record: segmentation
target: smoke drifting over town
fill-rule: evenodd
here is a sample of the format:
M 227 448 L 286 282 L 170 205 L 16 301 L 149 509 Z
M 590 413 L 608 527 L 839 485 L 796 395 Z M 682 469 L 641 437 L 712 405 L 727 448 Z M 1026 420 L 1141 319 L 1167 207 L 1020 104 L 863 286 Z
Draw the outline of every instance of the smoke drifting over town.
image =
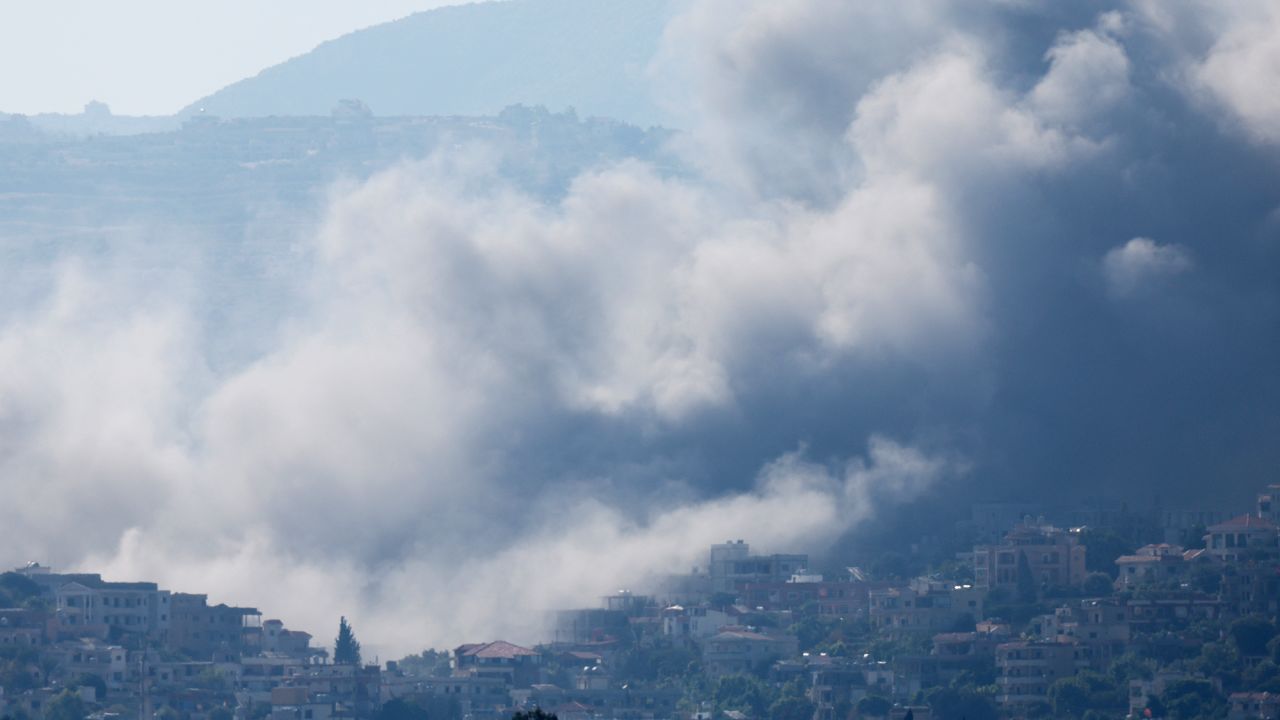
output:
M 676 12 L 646 73 L 655 95 L 681 127 L 669 140 L 675 164 L 632 158 L 589 166 L 560 193 L 538 194 L 503 174 L 503 149 L 463 142 L 332 187 L 322 211 L 299 226 L 293 260 L 260 273 L 277 303 L 237 297 L 210 256 L 218 231 L 175 237 L 145 217 L 93 248 L 0 254 L 11 287 L 0 293 L 0 469 L 5 495 L 29 501 L 0 503 L 7 564 L 33 559 L 187 587 L 215 586 L 308 628 L 327 629 L 340 613 L 355 618 L 366 646 L 390 655 L 482 636 L 536 639 L 539 610 L 592 601 L 599 594 L 701 564 L 707 544 L 745 536 L 758 548 L 822 550 L 864 521 L 923 496 L 979 489 L 993 497 L 1039 497 L 1071 492 L 1194 504 L 1207 477 L 1239 494 L 1275 477 L 1280 345 L 1280 95 L 1280 13 L 1270 2 L 1202 3 L 971 3 L 695 0 Z

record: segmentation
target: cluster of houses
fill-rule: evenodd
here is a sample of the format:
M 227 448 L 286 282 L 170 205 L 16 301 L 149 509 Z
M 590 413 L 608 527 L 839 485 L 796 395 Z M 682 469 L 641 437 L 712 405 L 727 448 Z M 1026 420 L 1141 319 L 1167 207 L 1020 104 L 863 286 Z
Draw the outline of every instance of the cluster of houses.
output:
M 1087 669 L 1103 671 L 1125 653 L 1150 654 L 1149 642 L 1198 642 L 1177 634 L 1192 623 L 1280 613 L 1280 501 L 1280 486 L 1260 494 L 1255 511 L 1215 522 L 1204 529 L 1203 547 L 1189 549 L 1170 543 L 1151 544 L 1117 558 L 1114 582 L 1098 591 L 1096 574 L 1088 573 L 1082 533 L 1025 517 L 959 556 L 971 569 L 965 580 L 871 578 L 855 567 L 831 578 L 812 572 L 805 554 L 755 554 L 741 539 L 711 546 L 706 568 L 668 579 L 661 591 L 646 595 L 623 591 L 603 598 L 599 606 L 555 612 L 548 642 L 529 648 L 500 640 L 462 645 L 437 666 L 392 662 L 379 666 L 338 664 L 306 634 L 249 608 L 209 604 L 206 596 L 165 591 L 152 582 L 109 582 L 94 574 L 61 574 L 36 564 L 13 571 L 38 590 L 40 602 L 0 611 L 0 651 L 27 648 L 28 687 L 0 687 L 0 716 L 39 718 L 50 699 L 67 690 L 80 694 L 98 716 L 178 717 L 196 720 L 323 720 L 372 717 L 394 700 L 425 707 L 430 718 L 505 718 L 515 711 L 542 708 L 567 719 L 711 717 L 711 708 L 672 683 L 639 682 L 622 666 L 637 647 L 681 651 L 710 682 L 741 673 L 805 688 L 815 720 L 845 720 L 858 716 L 931 718 L 931 708 L 918 704 L 922 691 L 994 670 L 996 704 L 1003 715 L 1016 718 L 1047 701 L 1052 683 Z M 858 653 L 803 651 L 798 629 L 811 620 L 862 623 L 873 636 L 916 649 L 887 658 Z M 1189 674 L 1164 670 L 1129 687 L 1131 717 L 1150 717 L 1148 701 Z M 1242 691 L 1230 696 L 1231 719 L 1280 717 L 1280 696 Z M 1027 620 L 1001 616 L 1029 592 L 1038 604 L 1055 597 L 1058 607 Z M 867 697 L 885 698 L 887 704 L 859 704 Z

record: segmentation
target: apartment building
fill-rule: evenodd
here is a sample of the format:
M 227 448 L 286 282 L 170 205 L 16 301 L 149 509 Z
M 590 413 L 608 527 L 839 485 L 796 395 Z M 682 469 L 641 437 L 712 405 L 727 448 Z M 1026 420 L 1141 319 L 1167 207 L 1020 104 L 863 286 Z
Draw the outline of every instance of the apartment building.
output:
M 1050 525 L 1029 523 L 1016 526 L 998 544 L 975 546 L 973 554 L 975 585 L 985 592 L 996 590 L 1015 592 L 1018 586 L 1020 565 L 1024 559 L 1033 581 L 1038 586 L 1079 586 L 1086 576 L 1086 550 L 1074 533 Z

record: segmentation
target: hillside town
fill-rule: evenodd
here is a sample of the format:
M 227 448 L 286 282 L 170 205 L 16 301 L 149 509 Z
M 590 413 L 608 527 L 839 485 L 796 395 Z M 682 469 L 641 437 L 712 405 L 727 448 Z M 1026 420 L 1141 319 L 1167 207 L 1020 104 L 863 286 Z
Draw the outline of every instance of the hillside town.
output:
M 1280 486 L 1269 486 L 1247 512 L 1092 512 L 1093 524 L 1056 527 L 1025 504 L 980 503 L 945 541 L 913 544 L 911 553 L 887 553 L 868 566 L 817 572 L 806 554 L 758 554 L 742 539 L 711 546 L 705 567 L 668 578 L 650 593 L 619 591 L 592 607 L 556 611 L 545 643 L 525 647 L 495 637 L 378 664 L 361 657 L 356 623 L 339 618 L 336 645 L 249 608 L 210 603 L 208 595 L 169 591 L 152 582 L 107 580 L 95 573 L 59 573 L 36 562 L 0 576 L 0 717 L 14 720 L 141 717 L 171 720 L 496 719 L 539 708 L 566 720 L 601 718 L 702 720 L 764 718 L 795 720 L 1002 718 L 1275 718 L 1280 712 Z

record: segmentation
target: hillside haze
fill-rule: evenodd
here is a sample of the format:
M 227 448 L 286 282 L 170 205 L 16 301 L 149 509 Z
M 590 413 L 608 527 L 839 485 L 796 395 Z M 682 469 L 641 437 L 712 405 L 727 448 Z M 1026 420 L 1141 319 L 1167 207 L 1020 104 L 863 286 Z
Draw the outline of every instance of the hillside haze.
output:
M 666 0 L 507 0 L 441 8 L 346 35 L 199 100 L 181 112 L 185 115 L 201 111 L 221 117 L 261 117 L 277 115 L 327 115 L 341 98 L 359 98 L 380 116 L 493 114 L 512 104 L 543 105 L 556 110 L 572 107 L 582 115 L 610 117 L 638 124 L 663 124 L 664 116 L 652 101 L 645 70 L 657 47 L 671 10 Z

